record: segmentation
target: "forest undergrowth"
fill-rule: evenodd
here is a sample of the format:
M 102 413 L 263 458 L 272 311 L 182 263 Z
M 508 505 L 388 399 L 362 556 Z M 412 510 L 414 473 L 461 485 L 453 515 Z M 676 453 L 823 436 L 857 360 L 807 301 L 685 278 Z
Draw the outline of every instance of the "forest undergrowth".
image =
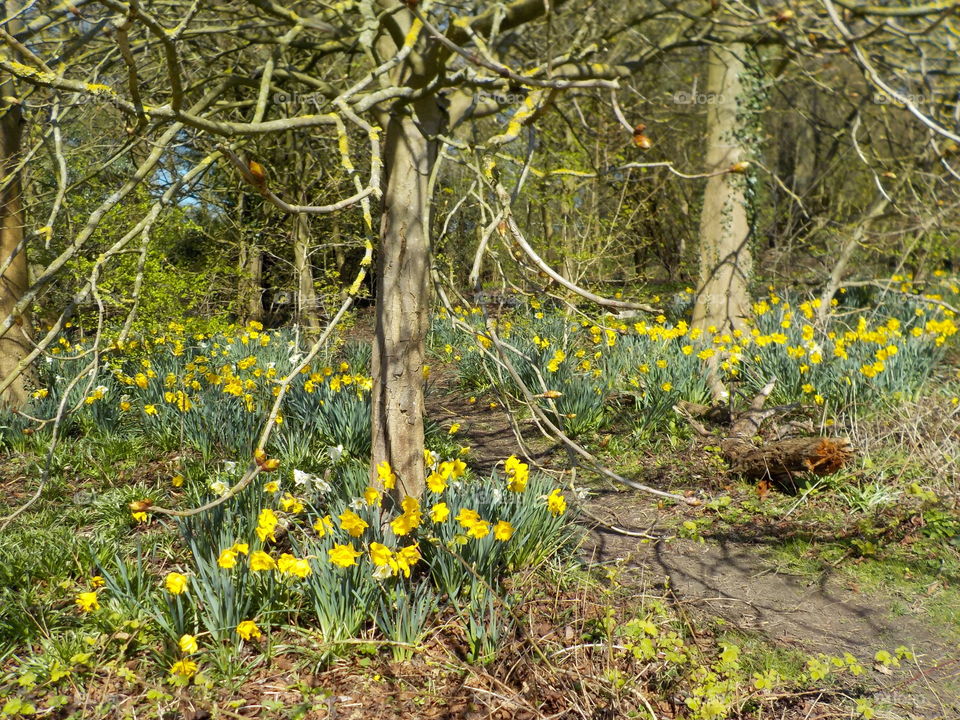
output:
M 253 324 L 212 332 L 176 324 L 108 349 L 96 374 L 85 373 L 87 337 L 71 327 L 38 370 L 29 408 L 3 419 L 5 510 L 23 509 L 0 533 L 0 650 L 4 717 L 442 717 L 723 718 L 902 717 L 877 691 L 876 680 L 907 672 L 925 648 L 878 644 L 869 656 L 781 647 L 759 636 L 738 635 L 686 612 L 667 587 L 639 582 L 623 562 L 588 562 L 583 538 L 597 520 L 597 499 L 614 488 L 570 468 L 567 452 L 545 450 L 534 462 L 522 446 L 491 459 L 477 420 L 488 413 L 499 436 L 532 423 L 521 389 L 498 362 L 485 308 L 438 310 L 431 334 L 430 394 L 457 397 L 453 411 L 434 415 L 427 427 L 427 490 L 422 498 L 396 497 L 394 469 L 382 463 L 370 478 L 370 347 L 347 329 L 291 381 L 265 451 L 252 453 L 281 380 L 300 364 L 304 352 L 294 333 Z M 683 292 L 658 316 L 625 320 L 531 300 L 492 320 L 524 385 L 536 392 L 540 412 L 619 473 L 700 504 L 623 495 L 601 507 L 640 542 L 751 542 L 782 569 L 814 576 L 825 567 L 841 567 L 858 583 L 907 595 L 934 585 L 922 610 L 942 631 L 960 638 L 955 586 L 960 572 L 957 451 L 960 384 L 956 366 L 955 281 L 944 277 L 926 295 L 896 294 L 872 303 L 840 294 L 830 325 L 817 323 L 817 302 L 771 291 L 754 304 L 755 321 L 744 331 L 716 333 L 689 328 Z M 696 435 L 673 408 L 680 402 L 709 403 L 706 366 L 713 361 L 739 403 L 776 378 L 771 402 L 784 407 L 795 433 L 848 435 L 858 451 L 850 465 L 827 477 L 799 477 L 792 489 L 749 484 L 727 473 L 717 445 Z M 181 518 L 152 509 L 196 507 L 229 496 L 205 512 Z M 239 493 L 231 490 L 252 466 L 259 472 Z

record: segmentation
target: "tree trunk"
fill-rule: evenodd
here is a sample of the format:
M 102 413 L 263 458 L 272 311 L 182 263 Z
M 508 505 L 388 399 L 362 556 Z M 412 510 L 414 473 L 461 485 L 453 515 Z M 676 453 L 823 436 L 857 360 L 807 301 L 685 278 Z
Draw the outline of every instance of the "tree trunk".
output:
M 22 198 L 22 172 L 16 169 L 21 159 L 22 113 L 12 77 L 6 76 L 0 80 L 0 177 L 5 183 L 0 192 L 0 263 L 13 256 L 12 261 L 0 280 L 0 319 L 10 314 L 28 286 L 28 266 L 25 245 L 25 217 Z M 21 315 L 0 340 L 0 379 L 5 377 L 16 370 L 20 362 L 30 349 L 25 333 L 29 332 L 29 319 Z M 0 395 L 0 405 L 17 410 L 26 402 L 27 396 L 23 374 Z M 18 10 L 18 2 L 0 3 L 0 12 L 6 17 L 14 16 Z M 7 32 L 16 33 L 18 28 L 9 26 Z
M 741 436 L 722 439 L 720 447 L 732 471 L 750 480 L 770 480 L 783 489 L 793 493 L 797 489 L 794 478 L 797 474 L 806 473 L 823 476 L 835 473 L 849 461 L 853 453 L 849 440 L 845 438 L 817 437 L 793 437 L 756 446 Z
M 704 195 L 700 226 L 700 281 L 693 316 L 693 325 L 703 330 L 712 327 L 721 332 L 742 326 L 750 310 L 749 281 L 752 269 L 752 260 L 749 246 L 750 230 L 747 208 L 745 176 L 738 172 L 718 174 L 708 179 Z M 707 93 L 707 144 L 705 169 L 708 173 L 721 171 L 746 160 L 747 150 L 742 142 L 746 94 L 742 81 L 745 70 L 742 57 L 746 49 L 742 45 L 734 44 L 729 46 L 717 46 L 709 49 Z
M 309 218 L 304 213 L 294 216 L 295 233 L 294 242 L 294 252 L 295 268 L 298 284 L 298 305 L 299 321 L 301 325 L 311 331 L 317 331 L 320 325 L 317 310 L 317 302 L 310 256 L 310 235 Z
M 341 240 L 341 228 L 339 215 L 334 215 L 332 222 L 332 229 L 330 239 L 333 249 L 334 259 L 337 276 L 342 283 L 344 279 L 344 270 L 346 262 L 346 255 Z
M 247 194 L 241 192 L 238 204 L 238 242 L 239 246 L 238 261 L 238 298 L 239 312 L 245 321 L 263 321 L 262 297 L 262 253 L 253 243 L 248 241 L 248 228 L 252 215 Z
M 424 426 L 424 353 L 430 306 L 430 226 L 428 188 L 430 174 L 436 158 L 436 136 L 441 126 L 441 114 L 435 98 L 428 96 L 414 105 L 417 117 L 412 117 L 408 106 L 392 113 L 386 123 L 383 210 L 377 274 L 376 323 L 372 357 L 372 459 L 371 478 L 376 481 L 378 464 L 387 460 L 397 477 L 395 497 L 420 497 L 424 487 Z
M 240 274 L 238 292 L 240 299 L 240 305 L 246 321 L 262 321 L 264 315 L 262 301 L 262 253 L 260 249 L 251 243 L 243 242 L 240 248 L 239 270 Z

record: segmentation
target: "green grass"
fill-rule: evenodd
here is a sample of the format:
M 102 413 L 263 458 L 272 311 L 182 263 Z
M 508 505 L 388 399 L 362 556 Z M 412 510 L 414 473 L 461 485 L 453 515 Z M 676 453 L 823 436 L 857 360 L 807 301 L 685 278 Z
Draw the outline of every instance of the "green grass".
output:
M 730 643 L 738 646 L 741 651 L 741 664 L 746 674 L 761 673 L 773 670 L 785 678 L 795 680 L 801 677 L 806 668 L 807 655 L 795 649 L 776 645 L 762 634 L 730 629 L 722 619 L 716 619 L 716 642 L 721 643 Z

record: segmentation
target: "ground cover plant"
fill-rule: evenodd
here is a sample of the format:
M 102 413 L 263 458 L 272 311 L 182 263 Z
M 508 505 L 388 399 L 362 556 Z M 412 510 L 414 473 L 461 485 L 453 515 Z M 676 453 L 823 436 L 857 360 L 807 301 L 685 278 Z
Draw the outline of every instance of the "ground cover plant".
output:
M 276 712 L 290 717 L 333 716 L 345 676 L 390 688 L 392 712 L 476 702 L 450 688 L 463 675 L 507 699 L 517 716 L 574 712 L 702 719 L 806 712 L 815 696 L 841 716 L 879 717 L 891 707 L 873 688 L 871 676 L 911 664 L 920 648 L 880 643 L 867 654 L 794 651 L 784 655 L 762 640 L 690 620 L 660 589 L 638 585 L 621 561 L 584 566 L 582 549 L 596 487 L 532 468 L 515 455 L 496 458 L 489 473 L 475 468 L 464 418 L 431 422 L 424 459 L 427 488 L 423 498 L 395 497 L 396 475 L 387 462 L 369 474 L 371 377 L 362 344 L 337 341 L 294 375 L 268 445 L 255 453 L 258 435 L 281 380 L 298 368 L 305 350 L 294 334 L 253 323 L 205 333 L 172 323 L 161 332 L 110 346 L 96 375 L 84 367 L 84 336 L 64 337 L 38 372 L 28 408 L 3 420 L 3 442 L 13 467 L 39 485 L 39 498 L 12 522 L 1 544 L 4 600 L 0 618 L 5 716 L 167 716 L 188 707 L 226 716 Z M 569 434 L 627 467 L 634 459 L 626 447 L 670 438 L 696 444 L 673 410 L 678 401 L 704 402 L 709 396 L 704 367 L 716 355 L 728 386 L 746 397 L 776 374 L 777 402 L 807 411 L 819 426 L 853 429 L 921 401 L 935 379 L 940 413 L 956 415 L 959 382 L 943 358 L 955 347 L 956 325 L 948 305 L 958 291 L 953 280 L 943 278 L 941 292 L 921 299 L 894 297 L 818 327 L 814 302 L 770 290 L 755 306 L 756 320 L 746 332 L 698 333 L 678 314 L 629 323 L 534 300 L 495 320 L 524 384 L 539 391 L 544 410 Z M 943 596 L 930 598 L 930 610 L 960 633 L 950 602 L 960 533 L 951 481 L 932 486 L 923 468 L 906 463 L 895 480 L 875 471 L 891 445 L 879 443 L 841 474 L 810 481 L 794 496 L 721 481 L 704 489 L 704 504 L 670 504 L 663 538 L 696 543 L 731 535 L 762 537 L 768 524 L 792 523 L 770 557 L 788 567 L 851 560 L 859 583 L 894 572 L 919 586 L 941 577 Z M 495 361 L 482 308 L 452 308 L 466 333 L 440 308 L 431 338 L 435 368 L 445 367 L 465 408 L 514 403 L 521 390 Z M 437 692 L 409 691 L 404 667 L 420 667 Z M 74 407 L 55 427 L 61 439 L 48 461 L 43 456 L 60 406 Z M 183 518 L 151 513 L 155 505 L 186 508 L 213 506 Z M 241 491 L 218 503 L 252 463 L 261 470 Z M 709 444 L 699 443 L 715 477 L 722 468 Z M 254 690 L 281 676 L 271 698 Z M 29 486 L 21 486 L 12 501 L 26 502 Z

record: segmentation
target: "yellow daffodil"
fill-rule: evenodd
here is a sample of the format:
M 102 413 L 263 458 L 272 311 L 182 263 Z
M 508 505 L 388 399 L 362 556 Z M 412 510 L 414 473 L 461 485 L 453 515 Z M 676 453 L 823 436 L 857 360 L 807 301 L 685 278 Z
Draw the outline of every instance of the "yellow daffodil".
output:
M 219 555 L 217 562 L 218 566 L 225 569 L 231 569 L 237 565 L 237 553 L 232 549 L 224 549 Z
M 165 578 L 164 585 L 168 592 L 174 595 L 179 595 L 186 591 L 188 583 L 188 578 L 183 574 L 176 572 L 169 572 Z
M 250 568 L 254 571 L 265 571 L 274 569 L 276 566 L 275 560 L 268 554 L 262 551 L 256 551 L 250 555 Z
M 171 665 L 170 672 L 173 675 L 185 678 L 189 678 L 195 675 L 198 671 L 198 666 L 194 661 L 187 659 L 183 659 Z
M 440 523 L 445 522 L 448 517 L 449 517 L 450 511 L 446 503 L 442 502 L 434 504 L 430 511 L 430 518 L 435 523 Z
M 399 568 L 403 573 L 405 577 L 410 577 L 410 570 L 421 558 L 418 545 L 420 544 L 416 543 L 415 544 L 402 548 L 395 554 L 394 559 Z
M 311 569 L 309 563 L 306 559 L 296 557 L 288 553 L 283 553 L 277 561 L 277 568 L 281 574 L 289 574 L 303 579 L 311 573 Z
M 438 472 L 431 472 L 426 479 L 426 483 L 429 490 L 436 493 L 441 493 L 446 489 L 447 485 L 446 479 Z
M 368 526 L 370 525 L 354 512 L 348 509 L 343 512 L 339 517 L 341 526 L 351 537 L 360 537 Z
M 389 462 L 385 460 L 379 463 L 377 467 L 378 478 L 385 489 L 390 490 L 395 487 L 396 477 L 392 470 Z
M 262 633 L 254 621 L 250 620 L 244 620 L 237 625 L 236 630 L 237 633 L 243 640 L 248 641 L 261 637 Z
M 514 492 L 524 492 L 529 478 L 529 468 L 527 464 L 522 462 L 515 456 L 510 456 L 505 462 L 505 469 L 508 479 L 508 489 Z
M 331 563 L 340 567 L 345 568 L 352 566 L 356 564 L 356 560 L 362 553 L 356 551 L 352 543 L 346 544 L 336 544 L 328 550 L 328 555 Z
M 301 500 L 288 493 L 287 493 L 281 498 L 280 502 L 281 508 L 285 511 L 294 514 L 298 514 L 304 510 L 304 506 Z
M 559 489 L 554 489 L 547 498 L 547 505 L 548 509 L 553 515 L 558 516 L 564 513 L 566 509 L 566 500 L 565 498 Z
M 457 521 L 464 529 L 468 529 L 481 520 L 479 513 L 473 510 L 465 508 L 462 508 L 455 517 Z
M 395 535 L 400 536 L 405 536 L 421 524 L 419 514 L 403 513 L 395 518 L 391 523 L 391 528 Z
M 390 563 L 394 553 L 386 546 L 380 543 L 372 542 L 369 547 L 369 554 L 374 565 L 378 567 L 388 566 Z
M 313 526 L 319 537 L 323 537 L 329 533 L 332 533 L 334 528 L 332 521 L 329 515 L 326 515 L 316 520 Z
M 196 638 L 193 635 L 185 634 L 179 638 L 178 644 L 181 651 L 186 654 L 191 654 L 197 652 L 199 648 Z
M 482 520 L 477 520 L 468 528 L 467 533 L 469 536 L 477 539 L 481 539 L 487 536 L 490 532 L 491 527 L 489 522 Z
M 258 517 L 258 523 L 255 532 L 262 543 L 269 539 L 276 542 L 275 531 L 279 521 L 275 513 L 270 508 L 265 508 L 260 513 Z
M 514 529 L 511 523 L 502 520 L 497 522 L 493 529 L 495 539 L 504 542 L 508 541 L 514 533 Z
M 75 599 L 75 602 L 80 611 L 86 613 L 99 609 L 100 606 L 96 592 L 91 591 L 78 594 Z

